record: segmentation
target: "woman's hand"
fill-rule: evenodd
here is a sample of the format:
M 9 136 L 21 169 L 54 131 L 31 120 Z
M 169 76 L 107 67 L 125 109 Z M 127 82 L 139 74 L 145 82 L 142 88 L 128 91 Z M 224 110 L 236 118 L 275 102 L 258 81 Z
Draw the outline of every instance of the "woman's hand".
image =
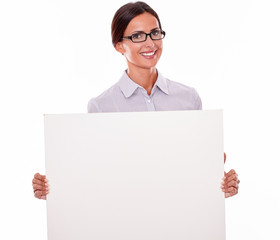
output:
M 238 192 L 240 180 L 238 179 L 238 175 L 235 170 L 231 169 L 228 173 L 225 172 L 222 180 L 221 187 L 222 190 L 225 194 L 225 198 L 231 197 L 237 194 Z M 226 155 L 224 152 L 224 163 L 226 160 Z
M 34 196 L 39 199 L 43 199 L 46 200 L 46 196 L 49 192 L 49 189 L 48 180 L 47 180 L 45 175 L 41 175 L 38 173 L 36 173 L 33 178 L 32 183 L 34 191 Z
M 225 175 L 222 180 L 223 180 L 221 184 L 222 185 L 221 188 L 224 193 L 225 191 L 225 198 L 231 197 L 237 194 L 238 192 L 240 180 L 239 181 L 238 176 L 236 172 L 232 168 L 227 174 L 225 171 Z

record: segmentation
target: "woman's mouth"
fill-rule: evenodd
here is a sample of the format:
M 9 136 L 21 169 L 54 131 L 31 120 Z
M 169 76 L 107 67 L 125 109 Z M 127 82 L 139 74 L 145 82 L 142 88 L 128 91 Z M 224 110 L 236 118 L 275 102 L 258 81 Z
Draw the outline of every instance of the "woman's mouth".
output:
M 140 53 L 142 56 L 148 59 L 150 59 L 154 57 L 156 53 L 157 50 L 153 50 L 155 51 L 149 51 Z

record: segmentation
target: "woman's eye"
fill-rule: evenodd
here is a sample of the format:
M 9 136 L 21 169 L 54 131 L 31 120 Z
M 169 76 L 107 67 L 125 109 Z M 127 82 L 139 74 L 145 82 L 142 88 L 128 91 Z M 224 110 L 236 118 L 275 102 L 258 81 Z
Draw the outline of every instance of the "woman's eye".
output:
M 153 36 L 158 36 L 160 33 L 160 31 L 158 30 L 154 31 L 152 33 Z
M 143 33 L 135 33 L 137 34 L 133 34 L 132 37 L 134 39 L 141 39 L 143 37 Z

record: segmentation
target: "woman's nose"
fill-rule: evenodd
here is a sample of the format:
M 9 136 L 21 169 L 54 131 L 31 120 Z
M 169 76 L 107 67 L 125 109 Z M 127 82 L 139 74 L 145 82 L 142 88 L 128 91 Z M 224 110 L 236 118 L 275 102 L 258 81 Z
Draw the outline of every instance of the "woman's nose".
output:
M 145 42 L 145 45 L 148 47 L 154 47 L 154 45 L 155 45 L 153 40 L 152 40 L 150 35 L 148 36 L 147 37 L 147 38 Z

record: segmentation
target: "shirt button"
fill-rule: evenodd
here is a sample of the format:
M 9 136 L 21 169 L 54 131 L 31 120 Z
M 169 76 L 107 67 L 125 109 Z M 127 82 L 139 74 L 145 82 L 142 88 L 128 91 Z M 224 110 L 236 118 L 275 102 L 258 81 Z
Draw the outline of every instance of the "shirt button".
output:
M 151 99 L 146 100 L 148 101 L 149 104 L 151 101 Z

